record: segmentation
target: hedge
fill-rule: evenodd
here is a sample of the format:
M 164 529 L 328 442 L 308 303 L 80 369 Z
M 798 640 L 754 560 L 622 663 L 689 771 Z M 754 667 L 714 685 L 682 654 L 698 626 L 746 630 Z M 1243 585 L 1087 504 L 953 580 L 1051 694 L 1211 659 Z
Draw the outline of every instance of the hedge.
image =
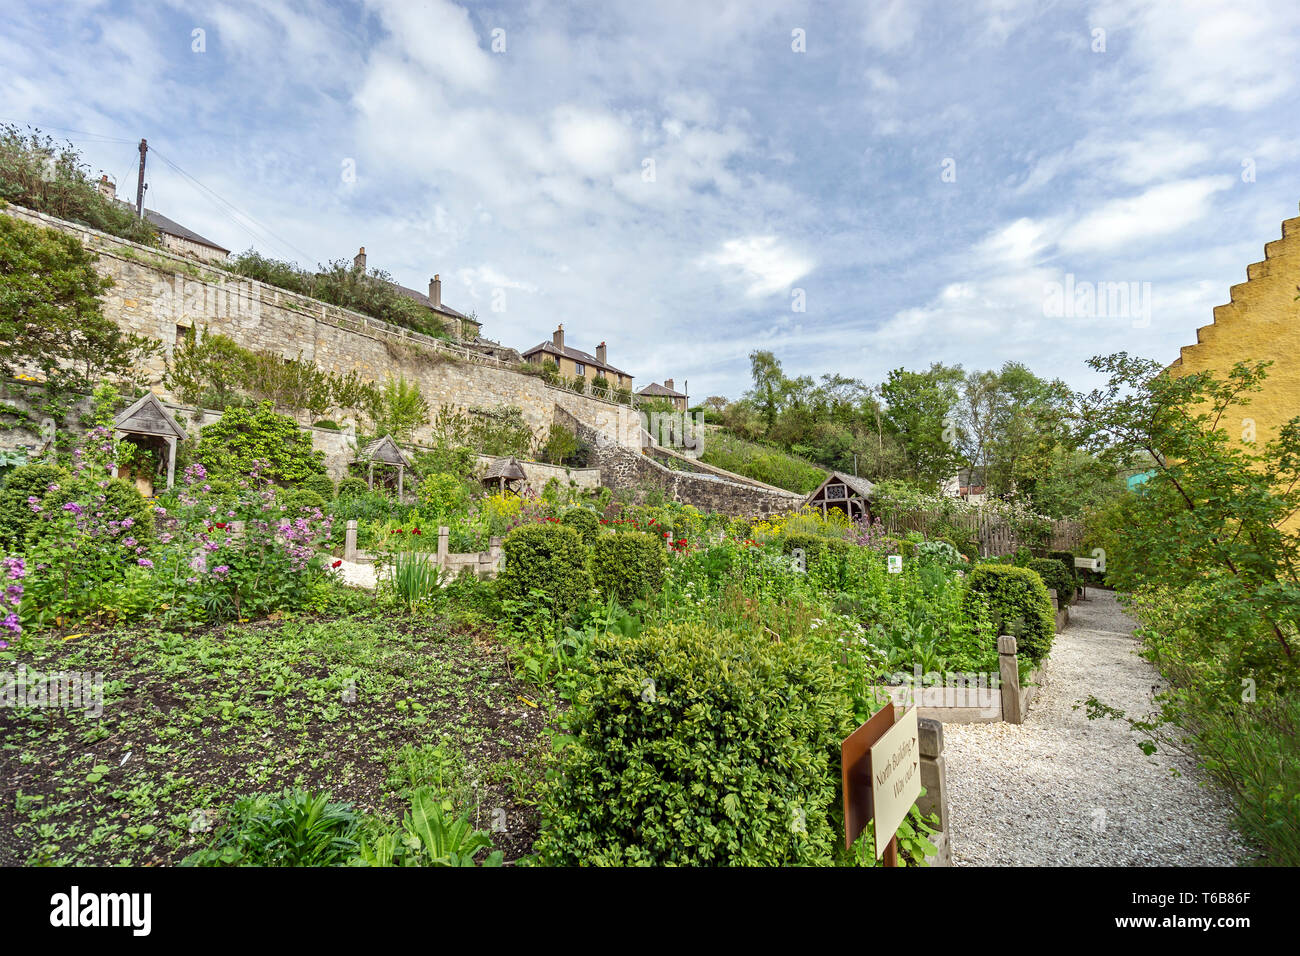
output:
M 1036 661 L 1045 657 L 1050 650 L 1055 632 L 1055 617 L 1047 589 L 1039 575 L 1030 569 L 1000 564 L 984 563 L 975 567 L 967 577 L 968 589 L 964 599 L 973 615 L 973 602 L 984 602 L 997 634 L 1013 634 L 1017 635 L 1019 652 Z
M 581 536 L 585 544 L 590 545 L 594 544 L 600 534 L 601 526 L 599 517 L 594 511 L 581 507 L 568 510 L 561 517 L 562 524 L 574 528 Z
M 598 537 L 592 546 L 591 571 L 595 584 L 606 597 L 613 597 L 625 605 L 656 592 L 662 587 L 667 561 L 667 553 L 663 541 L 647 533 L 632 531 L 622 531 L 617 533 Z
M 508 534 L 503 543 L 504 566 L 498 578 L 498 594 L 503 600 L 532 601 L 534 591 L 543 592 L 558 617 L 565 617 L 585 598 L 591 587 L 591 578 L 587 563 L 587 551 L 577 530 L 560 524 L 545 523 L 520 526 Z
M 852 729 L 852 707 L 831 661 L 801 645 L 692 624 L 675 624 L 630 637 L 601 635 L 589 646 L 589 678 L 578 695 L 568 723 L 573 740 L 560 754 L 560 767 L 544 787 L 541 832 L 536 848 L 546 865 L 802 865 L 831 863 L 840 834 L 837 814 L 840 742 Z
M 0 550 L 20 550 L 37 516 L 30 509 L 27 499 L 32 496 L 43 501 L 51 484 L 63 484 L 70 480 L 69 474 L 59 467 L 46 464 L 31 464 L 17 467 L 9 473 L 0 489 Z
M 1027 567 L 1039 574 L 1047 588 L 1056 591 L 1059 604 L 1064 606 L 1069 604 L 1073 593 L 1073 576 L 1067 573 L 1060 561 L 1054 558 L 1037 558 L 1030 561 Z

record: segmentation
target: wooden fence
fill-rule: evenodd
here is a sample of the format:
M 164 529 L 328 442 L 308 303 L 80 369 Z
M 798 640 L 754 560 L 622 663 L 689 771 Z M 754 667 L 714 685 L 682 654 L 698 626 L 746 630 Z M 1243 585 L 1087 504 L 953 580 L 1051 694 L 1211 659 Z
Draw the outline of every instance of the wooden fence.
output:
M 981 556 L 992 557 L 1013 554 L 1021 547 L 1033 547 L 1075 552 L 1082 544 L 1083 522 L 1069 519 L 1051 521 L 1046 536 L 1021 535 L 1014 526 L 1001 517 L 982 510 L 962 514 L 947 514 L 937 511 L 914 511 L 882 519 L 882 524 L 891 536 L 909 532 L 918 532 L 928 537 L 935 536 L 941 529 L 950 528 L 965 532 L 977 542 Z

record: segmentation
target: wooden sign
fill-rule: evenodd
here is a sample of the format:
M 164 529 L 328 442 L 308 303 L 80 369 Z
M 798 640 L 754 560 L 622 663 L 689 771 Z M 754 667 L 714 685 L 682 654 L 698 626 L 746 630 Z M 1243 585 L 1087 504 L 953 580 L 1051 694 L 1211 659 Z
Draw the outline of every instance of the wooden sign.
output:
M 1084 569 L 1092 571 L 1099 571 L 1099 562 L 1096 558 L 1074 557 L 1074 567 L 1077 569 Z
M 882 735 L 895 724 L 895 704 L 889 703 L 865 722 L 842 742 L 842 787 L 845 823 L 845 849 L 850 849 L 871 819 L 871 799 L 872 793 L 870 759 L 871 748 Z
M 920 795 L 918 714 L 916 707 L 907 710 L 900 719 L 884 732 L 870 749 L 871 786 L 877 857 L 885 855 L 887 844 L 892 844 L 897 830 Z

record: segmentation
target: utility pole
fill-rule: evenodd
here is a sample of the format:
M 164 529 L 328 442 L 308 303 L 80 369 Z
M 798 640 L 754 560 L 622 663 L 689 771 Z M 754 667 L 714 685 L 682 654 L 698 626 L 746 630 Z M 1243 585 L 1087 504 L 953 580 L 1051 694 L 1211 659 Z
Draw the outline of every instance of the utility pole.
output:
M 137 217 L 143 219 L 144 206 L 145 178 L 145 171 L 147 148 L 147 140 L 142 138 L 139 145 L 140 158 L 137 191 Z

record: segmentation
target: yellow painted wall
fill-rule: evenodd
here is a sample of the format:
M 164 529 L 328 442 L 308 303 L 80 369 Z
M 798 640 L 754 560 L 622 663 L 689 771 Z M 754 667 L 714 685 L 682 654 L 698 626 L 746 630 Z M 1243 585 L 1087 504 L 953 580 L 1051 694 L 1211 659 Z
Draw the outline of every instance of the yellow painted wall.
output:
M 1265 259 L 1247 267 L 1247 281 L 1230 287 L 1230 303 L 1216 307 L 1212 324 L 1197 329 L 1197 344 L 1181 348 L 1181 357 L 1168 369 L 1173 376 L 1210 370 L 1221 378 L 1237 361 L 1272 361 L 1262 391 L 1254 394 L 1248 406 L 1230 410 L 1223 420 L 1228 432 L 1241 438 L 1249 424 L 1245 419 L 1253 419 L 1256 445 L 1275 439 L 1280 426 L 1300 414 L 1300 302 L 1296 302 L 1300 284 L 1300 217 L 1282 222 L 1282 238 L 1265 244 Z

